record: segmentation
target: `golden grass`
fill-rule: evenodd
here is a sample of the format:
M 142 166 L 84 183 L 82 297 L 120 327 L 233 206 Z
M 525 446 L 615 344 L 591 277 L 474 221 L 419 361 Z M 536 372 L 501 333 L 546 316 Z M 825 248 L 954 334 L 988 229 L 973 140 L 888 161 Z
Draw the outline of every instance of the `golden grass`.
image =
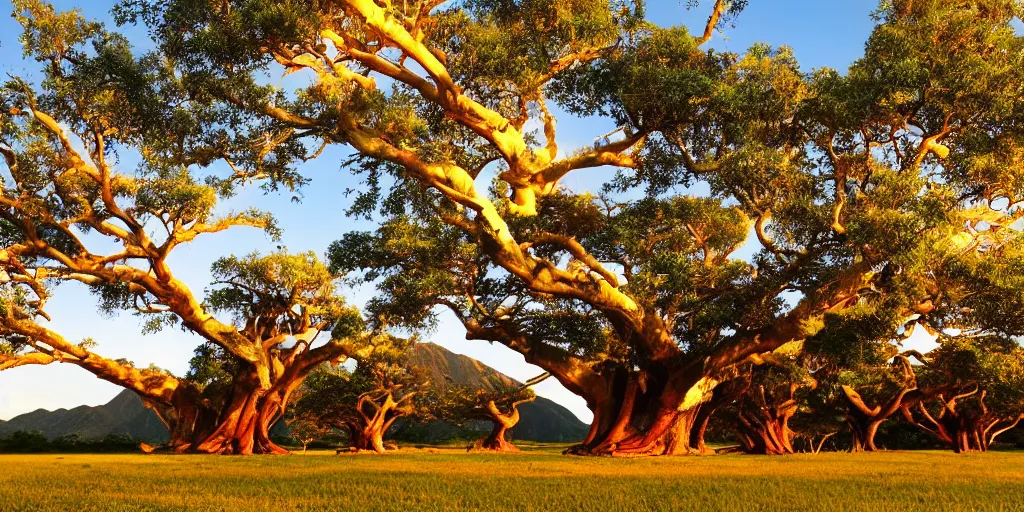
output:
M 960 455 L 944 452 L 889 452 L 874 454 L 820 454 L 771 458 L 739 455 L 618 459 L 562 457 L 555 447 L 536 447 L 524 453 L 511 455 L 471 454 L 455 449 L 405 450 L 384 455 L 340 455 L 315 451 L 307 455 L 246 457 L 139 455 L 0 455 L 0 511 L 41 510 L 121 511 L 126 510 L 400 510 L 410 512 L 424 510 L 1000 510 L 1024 510 L 1024 453 L 1012 452 Z

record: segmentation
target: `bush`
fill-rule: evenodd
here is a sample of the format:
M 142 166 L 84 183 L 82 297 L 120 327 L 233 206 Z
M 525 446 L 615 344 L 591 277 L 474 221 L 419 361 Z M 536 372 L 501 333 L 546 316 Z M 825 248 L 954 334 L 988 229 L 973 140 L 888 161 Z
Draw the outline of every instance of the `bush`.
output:
M 62 436 L 50 441 L 39 431 L 17 431 L 6 437 L 0 438 L 0 453 L 103 453 L 134 452 L 139 451 L 139 441 L 126 434 L 111 434 L 99 439 L 86 439 L 77 433 Z
M 49 451 L 50 443 L 42 432 L 36 431 L 18 431 L 5 438 L 0 438 L 0 452 L 7 453 L 39 453 Z

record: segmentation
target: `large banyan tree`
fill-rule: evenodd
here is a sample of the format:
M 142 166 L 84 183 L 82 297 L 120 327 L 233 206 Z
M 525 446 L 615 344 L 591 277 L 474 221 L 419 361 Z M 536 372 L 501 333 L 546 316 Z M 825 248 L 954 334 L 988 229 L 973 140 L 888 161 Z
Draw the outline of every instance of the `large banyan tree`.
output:
M 199 181 L 194 174 L 218 155 L 219 140 L 185 142 L 179 135 L 206 121 L 200 111 L 176 107 L 171 87 L 146 95 L 130 88 L 133 84 L 156 82 L 145 68 L 150 62 L 134 59 L 121 38 L 104 33 L 99 26 L 32 2 L 17 2 L 19 19 L 26 26 L 25 51 L 44 63 L 44 80 L 38 88 L 15 78 L 0 88 L 0 149 L 3 186 L 0 209 L 0 370 L 32 364 L 74 364 L 105 380 L 135 391 L 168 425 L 172 450 L 214 453 L 284 453 L 269 438 L 269 427 L 283 415 L 289 397 L 310 371 L 326 361 L 345 357 L 361 339 L 362 317 L 337 294 L 338 279 L 312 254 L 277 253 L 222 258 L 213 265 L 213 279 L 205 299 L 197 296 L 175 274 L 170 262 L 175 250 L 201 237 L 237 226 L 258 227 L 276 235 L 273 216 L 256 210 L 217 215 L 218 193 L 231 193 L 231 180 Z M 64 338 L 50 322 L 46 302 L 72 282 L 92 289 L 102 310 L 135 312 L 144 319 L 143 333 L 177 325 L 204 341 L 188 375 L 179 378 L 157 367 L 137 368 L 131 362 L 99 356 L 93 338 L 78 342 Z M 117 162 L 135 153 L 142 157 L 138 172 L 119 172 Z M 332 340 L 315 342 L 318 335 L 329 330 Z M 264 154 L 248 161 L 271 162 Z M 224 127 L 223 142 L 230 139 L 232 131 Z
M 964 281 L 982 278 L 1016 298 L 1002 252 L 1014 240 L 1021 196 L 1022 40 L 1009 25 L 1022 6 L 1010 0 L 883 2 L 864 54 L 844 74 L 828 69 L 803 72 L 790 48 L 756 45 L 742 55 L 706 48 L 711 32 L 744 4 L 716 2 L 703 35 L 646 23 L 642 2 L 494 0 L 379 2 L 373 0 L 208 2 L 127 0 L 116 11 L 122 22 L 144 22 L 163 56 L 195 99 L 265 124 L 267 144 L 345 144 L 353 153 L 346 165 L 366 178 L 351 212 L 384 219 L 378 231 L 349 234 L 331 249 L 335 269 L 364 268 L 383 293 L 371 306 L 376 322 L 428 326 L 441 306 L 452 309 L 473 339 L 496 341 L 517 351 L 586 399 L 595 417 L 590 433 L 575 452 L 595 454 L 659 454 L 689 451 L 689 433 L 701 406 L 735 369 L 785 345 L 796 346 L 812 336 L 855 339 L 857 322 L 844 322 L 846 311 L 874 317 L 894 330 L 910 316 L 998 310 L 984 325 L 1021 315 L 1019 300 L 989 296 L 982 308 L 962 306 Z M 594 117 L 617 128 L 585 146 L 562 147 L 555 117 L 559 115 Z M 294 73 L 307 84 L 293 94 L 268 89 L 262 76 Z M 599 197 L 568 189 L 558 183 L 569 174 L 591 182 Z M 735 256 L 750 238 L 758 253 L 748 259 Z M 602 187 L 597 180 L 609 166 L 617 171 Z
M 337 143 L 352 150 L 345 164 L 365 178 L 350 212 L 383 219 L 377 232 L 347 235 L 331 249 L 334 269 L 363 269 L 383 294 L 371 304 L 375 322 L 427 326 L 445 306 L 463 323 L 470 338 L 497 342 L 519 352 L 587 401 L 595 420 L 578 453 L 648 454 L 685 452 L 701 405 L 738 365 L 753 363 L 779 347 L 797 348 L 812 335 L 854 341 L 864 320 L 893 330 L 915 314 L 940 325 L 953 317 L 1013 335 L 1022 314 L 1019 281 L 1011 272 L 1021 202 L 1024 41 L 1009 24 L 1023 8 L 1014 0 L 902 0 L 882 2 L 863 56 L 847 70 L 802 70 L 790 48 L 756 45 L 741 55 L 706 47 L 714 29 L 741 10 L 745 2 L 716 2 L 702 35 L 646 22 L 643 3 L 594 0 L 410 0 L 228 0 L 221 2 L 126 0 L 114 12 L 121 22 L 144 22 L 157 44 L 157 57 L 191 101 L 261 127 L 265 152 L 304 143 L 310 150 Z M 594 137 L 595 143 L 565 147 L 555 116 L 581 116 L 615 128 L 572 138 Z M 304 85 L 295 92 L 275 90 L 264 77 L 291 74 Z M 592 185 L 588 194 L 559 185 L 570 174 Z M 992 285 L 981 295 L 968 290 L 981 280 Z M 749 258 L 736 255 L 747 244 L 757 251 Z

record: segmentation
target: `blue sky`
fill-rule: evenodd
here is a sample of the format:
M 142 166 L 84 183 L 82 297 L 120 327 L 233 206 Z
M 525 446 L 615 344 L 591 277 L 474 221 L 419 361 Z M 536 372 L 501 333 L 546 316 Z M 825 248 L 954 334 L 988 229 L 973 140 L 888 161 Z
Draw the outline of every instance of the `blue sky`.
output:
M 876 0 L 753 0 L 734 27 L 727 27 L 724 34 L 716 33 L 709 46 L 740 53 L 755 42 L 792 46 L 805 71 L 825 66 L 843 69 L 860 55 L 873 23 L 869 14 L 878 6 Z M 342 166 L 344 151 L 334 147 L 302 169 L 313 181 L 303 190 L 301 203 L 291 202 L 291 194 L 265 194 L 253 187 L 219 207 L 222 212 L 254 206 L 274 212 L 284 231 L 282 243 L 292 251 L 312 250 L 322 255 L 328 244 L 350 229 L 372 229 L 372 225 L 347 218 L 342 212 L 349 201 L 342 192 L 357 183 Z M 83 287 L 68 286 L 60 290 L 48 305 L 53 327 L 72 341 L 92 336 L 99 344 L 97 352 L 109 358 L 126 358 L 143 367 L 153 363 L 182 375 L 199 337 L 175 329 L 145 336 L 140 333 L 140 320 L 128 314 L 108 319 L 96 313 L 93 299 Z M 0 373 L 0 420 L 40 408 L 52 409 L 105 403 L 122 389 L 73 366 L 56 364 L 44 367 L 23 367 Z M 199 296 L 210 280 L 209 267 L 216 258 L 229 254 L 246 254 L 253 251 L 270 252 L 277 246 L 258 230 L 241 228 L 210 236 L 178 249 L 170 262 L 178 275 Z M 539 374 L 541 370 L 524 362 L 521 356 L 499 345 L 465 340 L 464 331 L 454 318 L 445 317 L 438 330 L 423 337 L 455 352 L 471 356 L 521 381 Z M 0 16 L 0 73 L 30 77 L 35 64 L 22 60 L 18 37 L 21 27 L 6 15 Z M 712 0 L 705 0 L 702 6 L 689 12 L 681 0 L 653 1 L 648 7 L 648 19 L 662 25 L 685 24 L 702 31 Z M 615 128 L 602 120 L 573 118 L 563 114 L 558 117 L 559 146 L 568 152 Z M 592 418 L 583 401 L 550 379 L 536 388 L 539 394 L 563 404 L 585 421 Z M 116 0 L 92 0 L 88 2 L 56 1 L 59 9 L 80 7 L 88 17 L 110 22 L 108 11 Z M 562 183 L 575 190 L 598 190 L 602 173 L 568 175 Z M 352 303 L 361 304 L 372 295 L 372 289 L 345 290 Z M 130 29 L 129 35 L 138 45 L 147 46 L 144 30 Z M 0 11 L 11 12 L 10 0 L 0 0 Z M 127 156 L 120 169 L 127 173 L 134 167 Z

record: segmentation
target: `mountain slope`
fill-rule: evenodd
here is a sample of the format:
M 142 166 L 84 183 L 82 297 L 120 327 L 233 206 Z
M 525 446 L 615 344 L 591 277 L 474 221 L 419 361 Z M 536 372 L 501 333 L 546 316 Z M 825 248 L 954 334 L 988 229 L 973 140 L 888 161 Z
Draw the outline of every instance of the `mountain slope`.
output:
M 99 438 L 109 434 L 126 434 L 135 438 L 155 443 L 165 442 L 168 437 L 166 428 L 152 410 L 145 408 L 141 399 L 132 391 L 124 390 L 106 404 L 94 407 L 81 406 L 70 409 L 60 409 L 53 411 L 41 409 L 15 417 L 8 421 L 0 423 L 0 437 L 19 430 L 41 431 L 49 439 L 76 433 L 85 438 Z
M 166 429 L 153 411 L 145 407 L 141 399 L 132 391 L 124 390 L 108 403 L 97 407 L 83 406 L 52 411 L 41 409 L 15 417 L 8 421 L 0 421 L 0 437 L 19 430 L 38 430 L 51 439 L 76 432 L 86 438 L 98 438 L 110 434 L 124 434 L 155 444 L 166 442 L 168 435 Z M 489 388 L 496 378 L 513 384 L 518 382 L 471 358 L 451 352 L 433 343 L 416 344 L 415 363 L 427 373 L 432 384 L 442 388 L 448 383 Z M 587 432 L 587 426 L 561 405 L 539 396 L 534 402 L 521 405 L 521 423 L 511 431 L 510 438 L 546 442 L 570 442 L 582 440 Z M 450 431 L 444 428 L 436 428 L 430 438 L 437 439 Z

